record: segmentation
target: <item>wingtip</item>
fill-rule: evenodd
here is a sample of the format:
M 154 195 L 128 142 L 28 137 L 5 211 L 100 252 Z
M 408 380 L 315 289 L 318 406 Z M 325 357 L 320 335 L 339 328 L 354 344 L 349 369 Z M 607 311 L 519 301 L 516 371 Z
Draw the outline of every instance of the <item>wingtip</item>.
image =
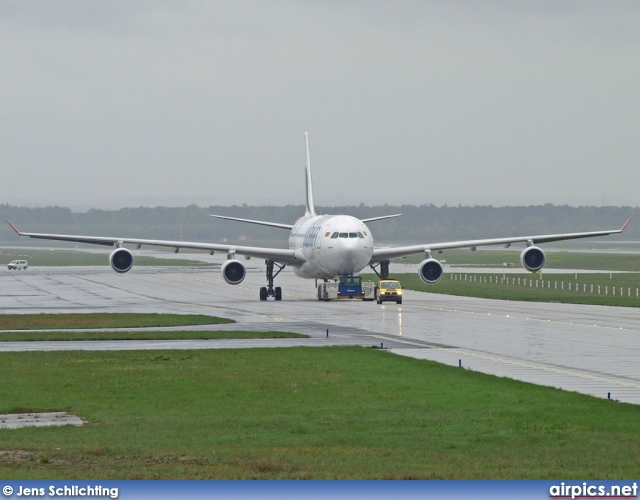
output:
M 630 222 L 632 220 L 633 216 L 631 216 L 625 223 L 622 227 L 620 231 L 623 232 Z
M 6 219 L 5 220 L 10 227 L 16 232 L 16 234 L 20 235 L 21 234 L 13 224 Z

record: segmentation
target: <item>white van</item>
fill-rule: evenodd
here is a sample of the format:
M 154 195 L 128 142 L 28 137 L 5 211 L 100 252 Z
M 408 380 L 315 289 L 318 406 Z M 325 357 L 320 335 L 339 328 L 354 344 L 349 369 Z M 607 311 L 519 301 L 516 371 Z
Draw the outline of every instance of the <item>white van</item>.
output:
M 26 270 L 28 267 L 28 262 L 25 260 L 14 260 L 8 264 L 8 269 L 11 270 Z

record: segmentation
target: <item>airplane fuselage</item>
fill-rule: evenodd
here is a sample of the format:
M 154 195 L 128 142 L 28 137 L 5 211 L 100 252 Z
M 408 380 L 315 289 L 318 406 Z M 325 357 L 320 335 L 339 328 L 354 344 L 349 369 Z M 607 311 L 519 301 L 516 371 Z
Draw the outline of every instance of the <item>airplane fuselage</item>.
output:
M 323 216 L 301 217 L 294 225 L 289 238 L 289 248 L 302 250 L 305 260 L 304 264 L 299 267 L 294 267 L 294 272 L 298 277 L 323 279 L 358 274 L 370 261 L 373 250 L 373 238 L 371 232 L 365 223 L 357 218 L 346 215 L 321 215 Z

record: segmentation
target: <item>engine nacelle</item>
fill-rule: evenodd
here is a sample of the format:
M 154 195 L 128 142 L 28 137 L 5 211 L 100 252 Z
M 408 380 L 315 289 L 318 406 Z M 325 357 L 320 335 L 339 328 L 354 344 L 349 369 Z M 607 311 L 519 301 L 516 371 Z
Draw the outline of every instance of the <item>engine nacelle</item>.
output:
M 238 260 L 232 259 L 224 262 L 221 268 L 221 273 L 224 279 L 228 284 L 235 285 L 241 283 L 244 279 L 246 275 L 246 271 L 245 266 Z
M 434 284 L 440 281 L 443 274 L 443 266 L 438 260 L 431 258 L 422 261 L 419 266 L 419 275 L 422 281 L 428 284 Z
M 128 249 L 124 248 L 117 248 L 110 254 L 109 258 L 109 262 L 114 271 L 121 273 L 125 273 L 129 271 L 133 266 L 133 261 L 134 259 L 132 253 Z
M 534 246 L 530 246 L 523 250 L 520 256 L 520 261 L 522 266 L 529 271 L 534 272 L 540 270 L 544 266 L 545 262 L 545 255 L 543 251 L 539 248 Z

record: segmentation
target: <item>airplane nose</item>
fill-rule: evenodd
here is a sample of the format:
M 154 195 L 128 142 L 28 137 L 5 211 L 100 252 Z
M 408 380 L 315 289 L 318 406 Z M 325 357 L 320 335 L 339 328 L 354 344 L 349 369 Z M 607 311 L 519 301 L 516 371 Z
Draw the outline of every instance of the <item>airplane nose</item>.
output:
M 358 272 L 365 267 L 371 257 L 363 246 L 361 239 L 357 238 L 344 238 L 339 240 L 339 253 L 341 257 L 339 266 L 342 270 L 340 274 L 345 275 L 350 275 Z

